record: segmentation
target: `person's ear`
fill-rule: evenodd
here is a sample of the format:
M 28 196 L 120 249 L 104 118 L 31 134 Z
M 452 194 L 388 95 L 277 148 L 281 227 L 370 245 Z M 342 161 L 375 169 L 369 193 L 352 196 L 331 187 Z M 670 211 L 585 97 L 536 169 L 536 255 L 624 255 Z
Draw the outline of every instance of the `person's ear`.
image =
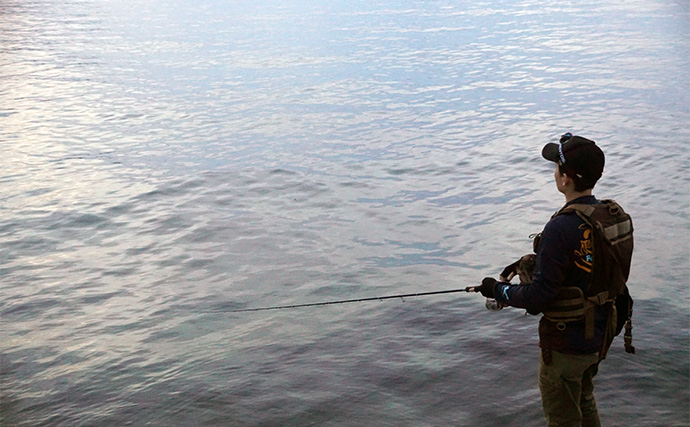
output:
M 563 188 L 567 188 L 572 185 L 573 181 L 571 177 L 569 177 L 567 173 L 563 173 L 563 174 L 559 176 L 560 183 Z

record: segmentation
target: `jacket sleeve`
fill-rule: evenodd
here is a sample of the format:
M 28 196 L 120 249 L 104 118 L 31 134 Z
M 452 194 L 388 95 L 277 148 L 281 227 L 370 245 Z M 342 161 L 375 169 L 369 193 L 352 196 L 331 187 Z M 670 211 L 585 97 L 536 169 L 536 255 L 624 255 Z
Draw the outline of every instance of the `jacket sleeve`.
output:
M 571 251 L 563 230 L 562 222 L 566 217 L 560 216 L 553 219 L 547 223 L 542 233 L 541 241 L 537 251 L 536 268 L 533 282 L 525 285 L 516 285 L 500 282 L 495 285 L 495 299 L 502 304 L 525 309 L 534 314 L 542 312 L 557 293 L 565 281 L 566 269 L 569 264 L 569 255 Z

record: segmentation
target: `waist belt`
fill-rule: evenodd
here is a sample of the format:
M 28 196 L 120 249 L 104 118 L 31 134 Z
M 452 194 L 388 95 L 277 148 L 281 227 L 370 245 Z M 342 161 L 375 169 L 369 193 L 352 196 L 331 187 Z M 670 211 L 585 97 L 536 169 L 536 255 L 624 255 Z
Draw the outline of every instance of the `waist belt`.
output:
M 585 298 L 581 289 L 577 287 L 567 287 L 562 289 L 548 307 L 543 313 L 546 319 L 555 323 L 558 330 L 564 330 L 567 323 L 584 320 L 585 326 L 585 339 L 594 339 L 594 321 L 595 307 L 601 305 L 615 301 L 609 297 L 609 292 L 605 291 L 591 297 Z

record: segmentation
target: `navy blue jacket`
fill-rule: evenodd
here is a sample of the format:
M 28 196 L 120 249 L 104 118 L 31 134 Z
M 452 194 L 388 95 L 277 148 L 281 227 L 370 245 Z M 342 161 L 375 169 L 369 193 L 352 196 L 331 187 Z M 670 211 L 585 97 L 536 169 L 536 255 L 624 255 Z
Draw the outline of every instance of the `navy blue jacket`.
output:
M 526 285 L 513 285 L 500 282 L 495 285 L 495 298 L 502 304 L 526 309 L 531 313 L 538 313 L 543 311 L 561 288 L 576 286 L 581 288 L 586 295 L 591 279 L 591 269 L 593 261 L 591 229 L 575 213 L 555 216 L 545 225 L 537 251 L 536 268 L 533 283 Z M 595 315 L 595 333 L 593 339 L 586 340 L 584 336 L 584 322 L 570 322 L 563 331 L 558 330 L 555 323 L 541 317 L 539 328 L 540 346 L 564 353 L 575 354 L 595 353 L 600 349 L 606 324 L 607 310 L 603 307 L 597 305 Z M 584 196 L 565 204 L 595 204 L 600 203 L 594 196 Z

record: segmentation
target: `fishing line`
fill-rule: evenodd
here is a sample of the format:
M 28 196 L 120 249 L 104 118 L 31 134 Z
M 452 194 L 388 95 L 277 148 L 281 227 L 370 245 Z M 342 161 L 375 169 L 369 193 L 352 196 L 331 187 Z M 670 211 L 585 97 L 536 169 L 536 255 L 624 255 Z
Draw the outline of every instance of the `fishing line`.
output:
M 465 292 L 476 292 L 474 287 L 468 287 L 461 289 L 457 289 L 437 291 L 382 296 L 352 299 L 299 304 L 251 308 L 231 310 L 220 310 L 216 312 L 230 313 L 251 312 L 274 310 L 291 309 L 320 306 L 351 303 L 391 299 L 400 299 L 424 296 L 454 293 Z

